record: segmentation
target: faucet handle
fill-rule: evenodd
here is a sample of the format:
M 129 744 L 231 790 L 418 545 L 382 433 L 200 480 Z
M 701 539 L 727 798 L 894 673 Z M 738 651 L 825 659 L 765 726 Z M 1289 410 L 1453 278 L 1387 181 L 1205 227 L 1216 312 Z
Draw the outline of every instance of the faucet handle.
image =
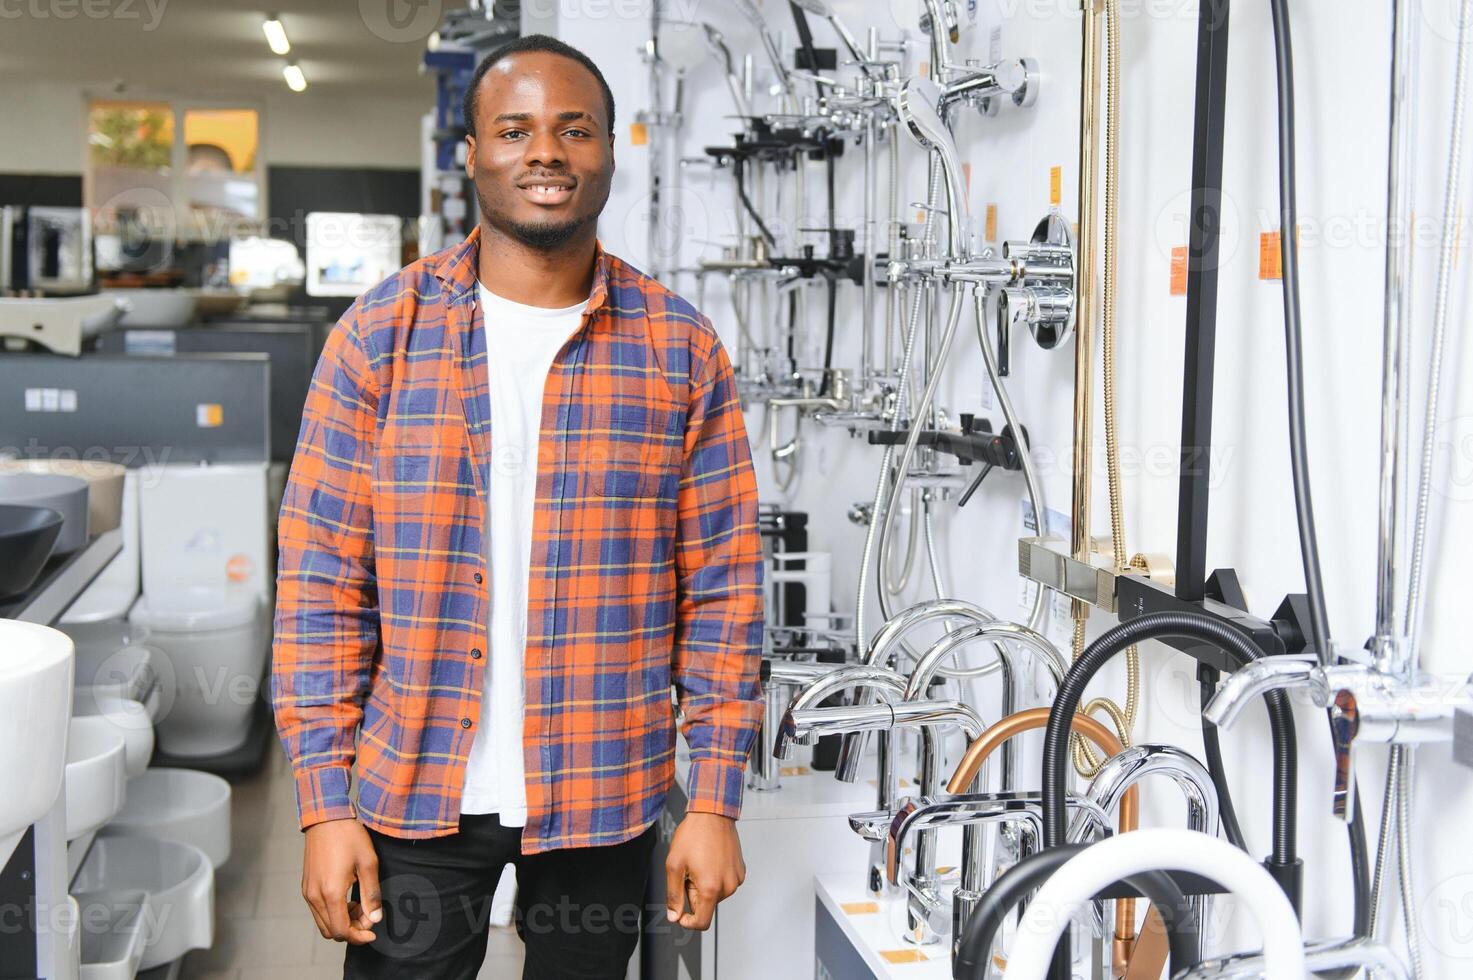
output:
M 1351 817 L 1350 806 L 1355 787 L 1353 744 L 1360 726 L 1360 717 L 1355 696 L 1350 690 L 1342 689 L 1335 693 L 1329 709 L 1336 764 L 1332 800 L 1332 814 L 1339 819 L 1347 822 Z

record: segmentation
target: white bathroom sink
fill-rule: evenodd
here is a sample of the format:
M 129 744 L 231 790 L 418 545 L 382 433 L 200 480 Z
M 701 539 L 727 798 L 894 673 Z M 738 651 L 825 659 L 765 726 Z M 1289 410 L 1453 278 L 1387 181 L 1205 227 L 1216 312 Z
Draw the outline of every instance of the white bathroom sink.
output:
M 83 893 L 138 891 L 147 892 L 147 905 L 152 912 L 146 918 L 145 948 L 138 969 L 147 970 L 173 962 L 192 949 L 208 949 L 214 942 L 214 870 L 204 853 L 191 845 L 145 838 L 101 837 L 94 842 L 71 887 L 85 910 L 88 902 Z
M 73 897 L 89 925 L 82 935 L 80 953 L 80 980 L 134 980 L 145 951 L 149 924 L 160 917 L 165 911 L 149 905 L 148 893 L 140 890 L 80 892 Z
M 126 791 L 126 743 L 111 721 L 96 715 L 71 718 L 66 755 L 65 780 L 66 808 L 66 838 L 70 841 L 97 830 L 122 809 Z
M 124 741 L 126 777 L 130 780 L 141 775 L 147 770 L 155 745 L 153 717 L 147 706 L 135 700 L 97 693 L 91 688 L 77 688 L 74 692 L 74 716 L 95 718 L 110 725 L 113 732 Z
M 72 641 L 64 634 L 48 627 L 0 619 L 0 773 L 4 773 L 4 792 L 0 794 L 0 866 L 4 866 L 26 829 L 48 812 L 62 789 L 69 718 L 71 714 L 74 660 Z
M 215 868 L 221 867 L 231 854 L 231 786 L 224 778 L 206 772 L 172 768 L 151 768 L 130 783 L 127 803 L 103 831 L 108 836 L 148 837 L 188 844 L 201 849 Z

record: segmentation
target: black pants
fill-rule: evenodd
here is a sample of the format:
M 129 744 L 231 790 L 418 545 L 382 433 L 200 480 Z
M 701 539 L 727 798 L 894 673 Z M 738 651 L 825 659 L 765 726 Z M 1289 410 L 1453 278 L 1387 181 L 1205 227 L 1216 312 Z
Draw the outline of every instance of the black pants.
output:
M 463 815 L 457 834 L 422 840 L 404 840 L 369 831 L 378 856 L 384 918 L 375 928 L 376 940 L 368 945 L 347 947 L 344 980 L 474 980 L 486 955 L 488 923 L 494 892 L 506 862 L 516 866 L 518 886 L 514 923 L 525 946 L 523 980 L 622 980 L 639 935 L 650 859 L 658 831 L 658 823 L 633 840 L 616 845 L 560 850 L 524 856 L 520 854 L 521 827 L 502 827 L 495 814 Z

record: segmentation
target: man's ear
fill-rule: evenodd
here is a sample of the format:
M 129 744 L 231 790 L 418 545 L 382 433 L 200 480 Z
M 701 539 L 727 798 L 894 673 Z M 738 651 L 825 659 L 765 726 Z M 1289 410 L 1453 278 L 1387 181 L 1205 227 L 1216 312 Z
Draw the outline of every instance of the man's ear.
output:
M 475 180 L 475 166 L 476 140 L 473 135 L 467 134 L 466 138 L 467 152 L 465 166 L 465 172 L 468 179 Z

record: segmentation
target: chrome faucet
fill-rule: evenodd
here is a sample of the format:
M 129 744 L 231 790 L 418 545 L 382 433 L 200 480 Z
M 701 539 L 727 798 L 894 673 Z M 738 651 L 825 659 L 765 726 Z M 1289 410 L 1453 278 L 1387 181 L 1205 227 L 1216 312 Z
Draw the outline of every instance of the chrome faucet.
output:
M 1105 760 L 1091 782 L 1086 796 L 1108 814 L 1115 815 L 1126 791 L 1148 775 L 1157 774 L 1167 777 L 1179 787 L 1187 802 L 1187 829 L 1214 836 L 1218 833 L 1219 804 L 1216 788 L 1207 769 L 1191 754 L 1175 746 L 1143 743 L 1125 749 Z M 1210 896 L 1198 895 L 1189 898 L 1197 922 L 1206 923 Z M 1070 827 L 1071 838 L 1084 828 Z
M 993 621 L 968 625 L 952 631 L 934 644 L 921 656 L 912 670 L 904 696 L 906 700 L 914 700 L 924 696 L 937 672 L 963 647 L 980 641 L 993 643 L 1003 667 L 1001 717 L 1007 717 L 1018 709 L 1017 678 L 1023 675 L 1026 664 L 1024 656 L 1045 666 L 1053 680 L 1055 691 L 1061 686 L 1068 665 L 1058 648 L 1040 633 L 1020 624 Z M 1001 789 L 1008 790 L 1015 787 L 1016 744 L 1010 740 L 1001 747 Z
M 1309 974 L 1319 974 L 1350 968 L 1362 968 L 1371 976 L 1378 976 L 1385 980 L 1407 980 L 1409 974 L 1405 965 L 1387 946 L 1357 938 L 1306 944 L 1305 959 Z M 1176 980 L 1257 980 L 1265 975 L 1265 963 L 1262 954 L 1240 954 L 1218 959 L 1205 961 L 1177 976 Z
M 774 741 L 789 699 L 788 693 L 793 687 L 809 684 L 846 666 L 842 663 L 830 663 L 799 661 L 777 658 L 765 658 L 763 688 L 764 710 L 750 759 L 745 788 L 757 791 L 773 791 L 780 788 L 780 775 L 773 749 Z
M 906 887 L 909 923 L 922 922 L 935 934 L 951 936 L 953 959 L 963 926 L 970 918 L 987 885 L 986 862 L 981 849 L 981 824 L 996 823 L 1015 829 L 1021 857 L 1037 851 L 1043 835 L 1041 794 L 1034 791 L 925 796 L 905 800 L 891 821 L 886 837 L 886 873 L 891 884 Z M 963 827 L 961 878 L 951 893 L 949 910 L 936 878 L 903 880 L 900 864 L 907 838 L 914 833 L 921 837 L 949 826 Z M 1077 813 L 1072 841 L 1097 838 L 1107 833 L 1109 817 L 1099 805 L 1088 798 L 1070 797 L 1066 805 Z
M 1473 709 L 1473 693 L 1466 682 L 1453 685 L 1425 673 L 1402 676 L 1354 662 L 1322 666 L 1308 660 L 1280 656 L 1254 661 L 1227 677 L 1202 712 L 1205 719 L 1221 728 L 1231 728 L 1251 701 L 1274 690 L 1303 690 L 1317 707 L 1330 710 L 1336 765 L 1331 813 L 1343 820 L 1350 819 L 1350 800 L 1354 792 L 1353 745 L 1358 740 L 1399 745 L 1452 741 L 1456 711 Z
M 979 736 L 986 726 L 973 708 L 961 702 L 950 700 L 915 700 L 866 705 L 847 705 L 807 708 L 790 708 L 783 720 L 774 750 L 780 757 L 790 752 L 792 743 L 805 744 L 823 734 L 872 730 L 889 732 L 902 727 L 919 727 L 925 730 L 943 726 L 960 726 L 970 740 Z M 917 844 L 912 881 L 924 888 L 931 887 L 936 877 L 934 866 L 934 843 L 925 837 Z M 926 763 L 921 771 L 921 792 L 923 796 L 934 796 L 941 780 L 934 741 L 927 740 Z M 907 939 L 918 944 L 930 944 L 939 941 L 940 936 L 923 917 L 908 915 Z M 872 879 L 871 891 L 884 890 L 884 884 Z M 875 873 L 875 861 L 871 860 L 871 877 Z
M 908 632 L 929 622 L 954 619 L 967 620 L 982 626 L 996 622 L 998 618 L 980 606 L 959 599 L 938 599 L 917 604 L 899 612 L 884 623 L 871 641 L 861 659 L 861 664 L 881 668 L 888 667 L 895 653 L 903 649 L 901 642 Z M 864 747 L 865 731 L 847 734 L 842 740 L 834 777 L 850 783 L 856 778 Z M 861 695 L 860 704 L 872 703 L 869 691 Z M 999 663 L 1004 671 L 1011 669 L 999 651 Z M 882 777 L 888 760 L 881 756 Z M 902 677 L 900 696 L 904 695 L 906 683 Z
M 893 814 L 898 794 L 898 777 L 892 763 L 896 748 L 896 730 L 890 729 L 877 743 L 877 811 L 851 816 L 851 826 L 871 844 L 866 877 L 867 888 L 874 894 L 882 894 L 891 890 L 886 884 L 884 870 L 883 829 Z M 902 699 L 907 681 L 903 675 L 883 667 L 861 663 L 844 665 L 813 680 L 798 692 L 789 706 L 789 711 L 828 710 L 816 707 L 830 696 L 849 689 L 857 689 L 893 702 Z M 787 759 L 791 754 L 789 738 L 780 720 L 774 726 L 773 757 Z M 934 729 L 923 726 L 920 731 L 924 757 L 937 758 Z M 856 778 L 858 755 L 847 779 L 841 769 L 835 771 L 836 777 L 851 782 Z M 871 823 L 879 829 L 866 830 Z

